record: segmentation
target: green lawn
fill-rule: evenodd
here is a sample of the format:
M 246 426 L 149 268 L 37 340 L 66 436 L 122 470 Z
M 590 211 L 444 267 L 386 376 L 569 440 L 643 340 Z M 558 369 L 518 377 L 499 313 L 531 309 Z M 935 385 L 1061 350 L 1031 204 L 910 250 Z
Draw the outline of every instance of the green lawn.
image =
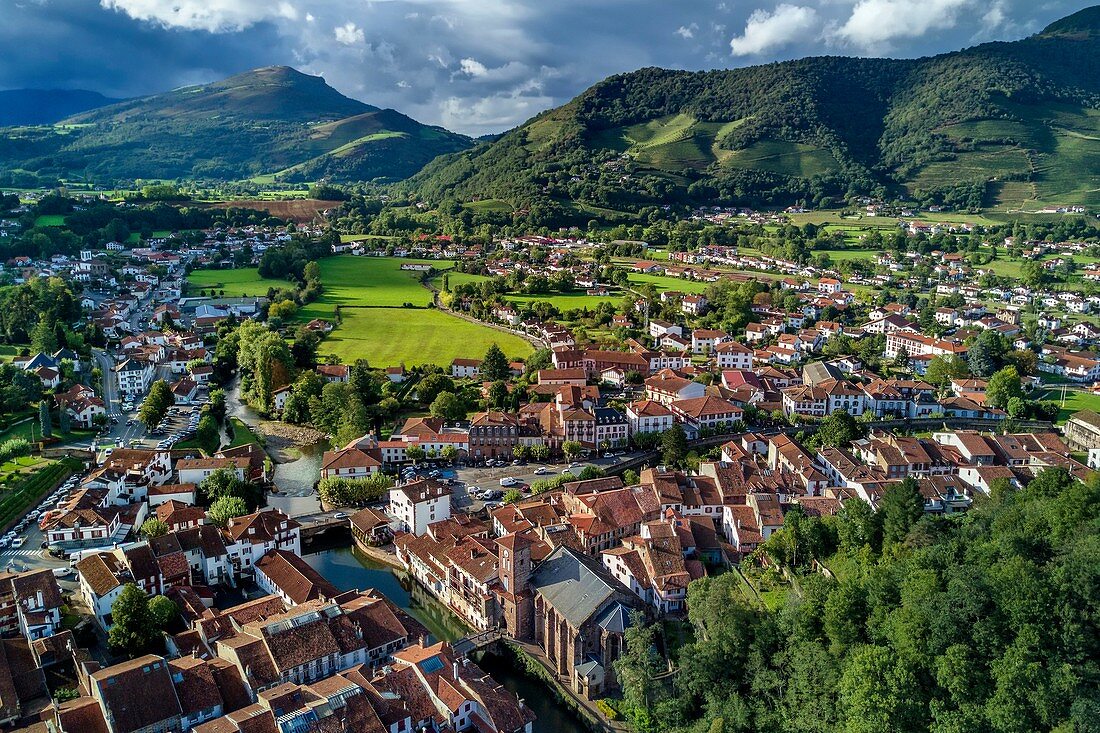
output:
M 227 270 L 195 270 L 188 277 L 196 295 L 199 290 L 215 289 L 230 297 L 246 297 L 265 296 L 270 288 L 293 288 L 294 284 L 286 280 L 261 278 L 256 268 L 242 268 Z
M 1086 409 L 1100 412 L 1100 396 L 1088 392 L 1074 391 L 1067 389 L 1065 393 L 1065 402 L 1058 415 L 1057 420 L 1059 424 L 1066 422 L 1073 413 Z M 1055 388 L 1048 390 L 1044 398 L 1062 404 L 1062 389 Z
M 232 448 L 250 444 L 262 445 L 261 439 L 244 423 L 236 417 L 231 417 L 230 422 L 232 426 L 233 435 L 233 439 L 228 447 Z
M 616 303 L 621 300 L 622 294 L 617 294 L 606 296 L 591 296 L 581 293 L 572 294 L 539 296 L 525 295 L 509 295 L 504 298 L 512 302 L 518 302 L 545 301 L 550 303 L 560 311 L 564 312 L 568 310 L 583 308 L 593 309 L 601 303 L 605 302 Z
M 37 218 L 34 225 L 38 227 L 59 227 L 64 226 L 66 217 L 63 215 L 42 215 Z
M 452 272 L 448 274 L 449 286 L 452 288 L 462 284 L 486 282 L 494 279 L 490 276 L 486 276 L 459 272 Z M 438 289 L 442 290 L 442 275 L 432 278 L 432 285 Z
M 659 275 L 632 273 L 628 276 L 629 282 L 635 285 L 652 284 L 660 291 L 678 291 L 690 293 L 699 293 L 704 292 L 710 283 L 701 282 Z
M 453 261 L 416 260 L 403 258 L 343 256 L 324 258 L 320 262 L 323 291 L 320 298 L 299 310 L 299 319 L 332 318 L 335 307 L 400 306 L 408 302 L 418 306 L 426 306 L 432 302 L 432 293 L 419 282 L 421 272 L 401 270 L 401 264 L 429 264 L 438 269 L 451 269 L 454 265 Z
M 482 325 L 471 323 L 435 309 L 371 308 L 344 308 L 342 312 L 343 323 L 324 339 L 319 348 L 321 354 L 336 354 L 343 363 L 351 363 L 362 357 L 375 367 L 394 366 L 403 362 L 408 366 L 430 363 L 446 367 L 455 358 L 481 358 L 492 343 L 497 343 L 509 358 L 529 356 L 533 350 L 529 343 L 518 337 Z

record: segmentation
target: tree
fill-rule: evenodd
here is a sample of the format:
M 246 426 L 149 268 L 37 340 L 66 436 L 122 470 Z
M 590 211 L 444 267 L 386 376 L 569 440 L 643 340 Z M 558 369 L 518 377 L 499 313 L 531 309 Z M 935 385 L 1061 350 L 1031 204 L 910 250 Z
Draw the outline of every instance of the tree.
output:
M 550 456 L 550 450 L 548 446 L 541 444 L 536 444 L 530 447 L 530 451 L 531 459 L 537 461 L 546 461 Z
M 208 518 L 217 526 L 223 528 L 227 526 L 230 520 L 248 513 L 248 507 L 243 498 L 238 496 L 224 495 L 215 500 L 211 505 L 207 513 Z
M 457 395 L 451 392 L 441 392 L 431 404 L 429 410 L 432 416 L 447 421 L 452 421 L 465 419 L 467 412 L 466 406 L 463 400 Z
M 71 419 L 68 410 L 62 406 L 59 410 L 59 427 L 60 431 L 63 435 L 67 435 L 71 433 Z
M 986 378 L 995 372 L 1001 365 L 1007 350 L 1007 340 L 1002 334 L 993 330 L 986 330 L 981 333 L 970 347 L 967 358 L 970 369 L 973 375 L 980 378 Z
M 161 595 L 157 595 L 152 597 L 149 601 L 148 607 L 150 620 L 156 628 L 161 629 L 165 628 L 175 619 L 179 612 L 179 609 L 171 599 Z
M 418 445 L 411 445 L 406 450 L 407 458 L 412 461 L 414 465 L 420 460 L 425 459 L 425 450 Z
M 632 469 L 626 469 L 622 475 L 622 480 L 625 486 L 633 486 L 638 484 L 640 480 L 638 472 Z
M 583 447 L 578 441 L 564 441 L 562 444 L 561 449 L 567 460 L 573 460 L 581 454 Z
M 1036 374 L 1038 370 L 1038 356 L 1035 352 L 1028 349 L 1018 349 L 1009 352 L 1005 357 L 1005 363 L 1015 366 L 1021 376 L 1031 376 Z
M 39 404 L 39 419 L 42 438 L 50 438 L 52 435 L 52 425 L 51 412 L 49 407 L 49 403 L 47 399 L 42 399 Z
M 442 392 L 455 392 L 455 386 L 453 380 L 449 377 L 440 373 L 433 373 L 425 376 L 417 383 L 416 388 L 417 397 L 422 403 L 430 405 Z
M 1020 375 L 1016 366 L 1007 366 L 992 375 L 989 379 L 986 390 L 986 403 L 1000 409 L 1005 409 L 1013 398 L 1023 399 L 1023 392 Z
M 204 414 L 200 419 L 197 425 L 195 439 L 199 446 L 208 454 L 213 454 L 219 448 L 221 436 L 219 428 L 213 417 L 209 414 Z
M 226 414 L 226 394 L 224 390 L 219 388 L 210 389 L 208 403 L 205 410 L 220 424 L 224 421 Z
M 661 434 L 661 448 L 663 464 L 670 466 L 679 466 L 684 460 L 688 452 L 688 447 L 686 434 L 681 424 L 675 424 Z
M 139 420 L 145 425 L 148 430 L 157 426 L 167 413 L 169 408 L 174 404 L 174 398 L 170 388 L 165 380 L 157 380 L 152 385 L 139 411 Z
M 41 317 L 38 321 L 30 334 L 31 346 L 32 351 L 51 354 L 58 350 L 58 344 L 54 324 L 49 321 L 46 317 Z
M 487 401 L 488 406 L 492 408 L 502 409 L 504 407 L 509 394 L 506 383 L 502 381 L 495 381 L 489 386 Z
M 485 355 L 480 366 L 480 376 L 487 381 L 492 381 L 507 380 L 510 375 L 510 369 L 508 361 L 503 352 L 495 342 L 490 346 Z
M 933 356 L 929 362 L 924 377 L 928 383 L 938 386 L 944 386 L 948 384 L 954 379 L 961 379 L 969 376 L 969 368 L 963 359 L 955 355 Z
M 851 441 L 860 438 L 863 433 L 863 428 L 855 418 L 845 410 L 841 409 L 835 411 L 824 419 L 808 442 L 812 447 L 840 447 L 848 445 Z
M 163 629 L 175 616 L 175 605 L 167 599 L 160 601 L 148 597 L 145 592 L 132 583 L 127 583 L 118 597 L 111 606 L 112 625 L 108 633 L 108 643 L 114 649 L 134 657 L 149 650 L 160 636 Z M 173 611 L 169 612 L 163 601 L 167 601 Z
M 918 483 L 913 477 L 908 477 L 903 480 L 889 485 L 883 494 L 881 507 L 883 530 L 883 546 L 887 547 L 902 541 L 911 528 L 924 514 L 924 500 L 920 493 Z
M 508 490 L 504 495 L 502 499 L 503 503 L 513 503 L 522 499 L 524 494 L 517 489 L 512 488 Z
M 453 462 L 458 456 L 458 451 L 455 446 L 448 444 L 441 449 L 441 457 L 449 462 Z
M 263 488 L 251 482 L 239 479 L 234 471 L 223 468 L 215 471 L 198 485 L 198 495 L 211 504 L 222 497 L 238 497 L 244 500 L 247 506 L 253 510 L 263 501 Z
M 146 520 L 142 525 L 140 530 L 143 535 L 150 539 L 162 536 L 168 533 L 170 530 L 169 526 L 161 519 L 154 517 Z

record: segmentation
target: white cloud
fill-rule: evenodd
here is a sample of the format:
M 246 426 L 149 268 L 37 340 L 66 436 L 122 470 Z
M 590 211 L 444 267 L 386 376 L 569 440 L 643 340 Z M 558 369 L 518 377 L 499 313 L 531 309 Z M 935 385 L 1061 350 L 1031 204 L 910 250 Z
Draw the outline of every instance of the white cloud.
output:
M 288 2 L 273 3 L 268 0 L 100 0 L 101 7 L 122 12 L 137 20 L 152 22 L 162 26 L 214 32 L 225 32 L 238 31 L 260 22 L 274 20 L 295 20 L 298 16 L 298 10 Z
M 781 3 L 771 12 L 761 9 L 755 10 L 749 17 L 742 35 L 733 38 L 730 42 L 730 47 L 733 54 L 739 56 L 760 54 L 806 38 L 807 34 L 814 29 L 818 21 L 817 11 L 811 7 Z
M 914 39 L 935 30 L 945 30 L 954 28 L 958 22 L 959 11 L 973 5 L 973 0 L 858 0 L 849 17 L 833 34 L 840 41 L 850 43 L 869 51 L 880 50 L 885 44 L 902 39 Z
M 483 77 L 488 73 L 488 69 L 485 65 L 473 58 L 463 58 L 460 63 L 461 71 L 466 74 L 473 77 Z
M 334 29 L 334 35 L 337 42 L 347 46 L 362 44 L 366 38 L 363 29 L 359 28 L 354 22 L 348 21 L 347 23 Z
M 680 26 L 675 32 L 675 34 L 686 40 L 694 38 L 695 32 L 698 26 L 693 23 L 689 26 Z

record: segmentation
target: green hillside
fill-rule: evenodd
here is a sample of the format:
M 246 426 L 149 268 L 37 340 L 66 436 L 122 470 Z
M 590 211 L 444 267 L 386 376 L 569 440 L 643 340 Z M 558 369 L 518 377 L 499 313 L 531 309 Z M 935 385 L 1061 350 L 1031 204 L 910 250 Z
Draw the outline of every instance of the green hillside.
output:
M 344 96 L 317 77 L 308 76 L 288 67 L 267 67 L 210 84 L 186 87 L 154 96 L 129 100 L 72 116 L 56 125 L 0 129 L 0 169 L 31 171 L 41 176 L 88 178 L 99 180 L 138 178 L 204 178 L 229 180 L 284 173 L 288 181 L 316 180 L 326 176 L 338 180 L 399 180 L 412 175 L 437 155 L 462 150 L 470 144 L 468 138 L 421 124 L 392 110 L 382 110 Z
M 1053 204 L 1100 205 L 1100 8 L 1092 7 L 1051 24 L 1039 34 L 1016 42 L 986 44 L 957 52 L 916 60 L 821 57 L 729 70 L 694 72 L 649 68 L 605 79 L 562 107 L 545 112 L 495 140 L 433 162 L 406 185 L 435 203 L 451 196 L 465 202 L 477 196 L 504 200 L 513 207 L 586 217 L 595 208 L 630 210 L 667 203 L 781 204 L 804 200 L 819 204 L 854 193 L 913 196 L 919 200 L 967 206 L 1032 207 Z

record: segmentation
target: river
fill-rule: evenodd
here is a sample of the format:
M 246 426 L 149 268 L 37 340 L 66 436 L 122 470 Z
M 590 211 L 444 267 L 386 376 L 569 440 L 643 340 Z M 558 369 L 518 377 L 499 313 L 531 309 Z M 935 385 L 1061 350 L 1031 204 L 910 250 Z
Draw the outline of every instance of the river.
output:
M 305 555 L 306 562 L 341 590 L 374 588 L 423 624 L 436 639 L 452 641 L 466 634 L 468 630 L 460 620 L 416 583 L 399 578 L 392 569 L 369 558 L 353 547 L 326 550 Z M 525 701 L 537 717 L 533 727 L 537 733 L 587 733 L 587 729 L 581 720 L 557 701 L 555 695 L 541 681 L 528 676 L 506 658 L 486 653 L 477 663 L 509 690 Z

